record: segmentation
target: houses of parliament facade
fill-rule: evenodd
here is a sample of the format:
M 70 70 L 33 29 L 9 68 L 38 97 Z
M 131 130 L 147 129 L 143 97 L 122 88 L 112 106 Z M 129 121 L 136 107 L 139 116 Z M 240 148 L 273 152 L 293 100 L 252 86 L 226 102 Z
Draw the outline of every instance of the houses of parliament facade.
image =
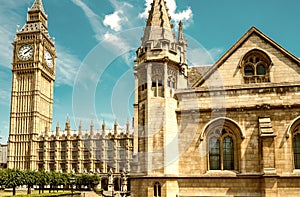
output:
M 29 10 L 26 24 L 16 35 L 14 43 L 10 131 L 8 147 L 8 167 L 22 169 L 40 169 L 82 173 L 88 171 L 99 172 L 107 172 L 110 165 L 117 172 L 123 169 L 130 171 L 131 197 L 214 196 L 299 196 L 300 186 L 300 60 L 273 40 L 253 26 L 218 60 L 211 66 L 189 67 L 187 56 L 188 44 L 183 32 L 183 25 L 180 21 L 177 35 L 175 35 L 165 0 L 153 0 L 140 46 L 137 50 L 133 71 L 135 78 L 134 121 L 132 134 L 129 123 L 123 131 L 116 125 L 109 133 L 103 122 L 101 131 L 95 131 L 92 123 L 89 131 L 71 131 L 68 120 L 62 132 L 58 125 L 56 131 L 50 132 L 52 120 L 53 88 L 56 64 L 55 47 L 48 33 L 47 18 L 40 0 L 35 0 L 33 6 Z
M 56 52 L 54 43 L 49 34 L 47 24 L 47 18 L 41 0 L 35 0 L 31 8 L 28 10 L 27 21 L 21 30 L 17 31 L 13 44 L 14 50 L 12 68 L 12 89 L 11 106 L 10 129 L 8 148 L 8 168 L 54 171 L 82 173 L 107 173 L 111 168 L 115 174 L 124 171 L 130 171 L 130 163 L 132 159 L 133 137 L 129 123 L 127 123 L 126 128 L 121 128 L 115 123 L 113 129 L 107 129 L 104 121 L 100 130 L 96 130 L 92 122 L 89 131 L 83 130 L 80 124 L 77 131 L 71 131 L 69 119 L 62 129 L 57 124 L 55 132 L 51 132 L 52 124 L 53 90 L 55 77 L 56 61 Z

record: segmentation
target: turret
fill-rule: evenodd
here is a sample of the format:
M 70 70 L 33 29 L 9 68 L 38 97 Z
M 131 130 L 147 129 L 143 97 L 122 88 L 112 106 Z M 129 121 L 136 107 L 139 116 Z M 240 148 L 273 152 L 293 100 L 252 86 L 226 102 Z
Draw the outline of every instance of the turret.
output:
M 48 127 L 45 127 L 45 137 L 48 137 Z
M 71 136 L 71 133 L 70 128 L 71 130 L 70 125 L 70 121 L 68 117 L 67 118 L 65 126 L 65 131 L 67 132 L 67 136 Z
M 130 126 L 129 119 L 126 124 L 126 134 L 129 134 L 130 130 Z
M 104 120 L 103 119 L 102 128 L 102 136 L 103 138 L 106 134 L 106 125 Z
M 92 138 L 94 135 L 94 125 L 93 121 L 91 121 L 90 130 L 90 137 Z
M 59 123 L 57 123 L 56 128 L 56 136 L 59 136 L 59 132 L 60 128 Z
M 78 132 L 78 136 L 81 137 L 82 135 L 82 122 L 80 120 Z
M 115 119 L 114 128 L 114 135 L 117 136 L 118 132 L 118 125 L 116 120 Z
M 178 102 L 174 96 L 175 89 L 180 89 L 187 88 L 187 68 L 186 49 L 187 43 L 184 37 L 182 21 L 179 24 L 178 38 L 176 38 L 165 1 L 163 0 L 153 0 L 149 14 L 141 45 L 137 50 L 137 57 L 135 61 L 134 71 L 135 75 L 135 93 L 134 116 L 135 121 L 134 128 L 134 145 L 140 146 L 135 150 L 142 150 L 140 155 L 144 155 L 139 158 L 139 163 L 141 171 L 148 175 L 155 174 L 157 169 L 164 174 L 177 174 L 178 162 L 173 162 L 170 156 L 178 153 L 178 146 L 170 147 L 169 144 L 176 138 L 178 129 L 177 126 L 176 111 Z M 160 150 L 164 153 L 159 152 L 156 154 L 155 150 Z M 146 154 L 142 151 L 148 151 Z

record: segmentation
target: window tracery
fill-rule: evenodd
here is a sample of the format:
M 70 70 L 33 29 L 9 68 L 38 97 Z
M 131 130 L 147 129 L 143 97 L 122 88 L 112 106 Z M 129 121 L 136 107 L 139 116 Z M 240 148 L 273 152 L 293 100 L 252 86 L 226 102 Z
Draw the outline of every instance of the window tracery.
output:
M 293 144 L 294 160 L 294 168 L 296 169 L 300 169 L 300 132 L 299 127 L 295 129 L 293 136 Z
M 223 128 L 215 128 L 209 132 L 208 138 L 209 162 L 209 170 L 235 170 L 235 150 L 236 146 L 235 145 L 235 137 L 231 130 Z
M 245 55 L 242 61 L 242 70 L 244 77 L 245 84 L 246 83 L 257 83 L 270 82 L 269 75 L 269 70 L 271 65 L 271 61 L 267 54 L 259 50 L 252 50 Z

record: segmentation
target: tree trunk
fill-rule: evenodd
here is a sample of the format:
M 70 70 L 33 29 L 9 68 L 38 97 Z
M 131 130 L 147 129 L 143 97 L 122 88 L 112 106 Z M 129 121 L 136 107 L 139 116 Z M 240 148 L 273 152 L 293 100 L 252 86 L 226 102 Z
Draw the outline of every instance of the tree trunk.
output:
M 27 194 L 31 194 L 31 186 L 29 185 L 27 185 Z
M 16 194 L 16 187 L 13 187 L 13 196 L 17 195 Z

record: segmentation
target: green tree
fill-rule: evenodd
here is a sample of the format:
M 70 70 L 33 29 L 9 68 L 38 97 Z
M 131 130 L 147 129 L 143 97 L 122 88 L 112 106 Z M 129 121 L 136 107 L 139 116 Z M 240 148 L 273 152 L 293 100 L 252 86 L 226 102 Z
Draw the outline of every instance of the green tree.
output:
M 26 170 L 24 173 L 24 184 L 28 185 L 27 186 L 27 194 L 31 194 L 31 189 L 33 186 L 34 185 L 37 183 L 37 172 L 29 170 Z
M 50 187 L 51 189 L 56 188 L 58 192 L 58 186 L 63 185 L 65 184 L 64 175 L 62 173 L 56 172 L 51 172 L 50 175 Z M 49 191 L 50 193 L 50 190 Z
M 39 185 L 39 193 L 41 193 L 41 189 L 43 194 L 44 192 L 44 187 L 45 185 L 49 185 L 50 181 L 50 177 L 49 173 L 43 170 L 44 171 L 38 171 L 37 174 L 37 180 L 36 184 Z
M 5 187 L 9 188 L 13 188 L 13 196 L 16 195 L 16 187 L 24 184 L 25 183 L 24 178 L 24 173 L 19 170 L 13 169 L 8 169 L 7 172 L 6 176 L 6 180 L 4 182 Z
M 0 187 L 3 188 L 1 187 L 5 185 L 5 182 L 7 174 L 7 170 L 5 169 L 0 169 Z
M 98 175 L 94 175 L 85 174 L 77 176 L 76 175 L 75 181 L 76 185 L 79 185 L 81 189 L 82 186 L 86 186 L 90 189 L 94 188 L 94 187 L 100 183 L 100 177 Z

